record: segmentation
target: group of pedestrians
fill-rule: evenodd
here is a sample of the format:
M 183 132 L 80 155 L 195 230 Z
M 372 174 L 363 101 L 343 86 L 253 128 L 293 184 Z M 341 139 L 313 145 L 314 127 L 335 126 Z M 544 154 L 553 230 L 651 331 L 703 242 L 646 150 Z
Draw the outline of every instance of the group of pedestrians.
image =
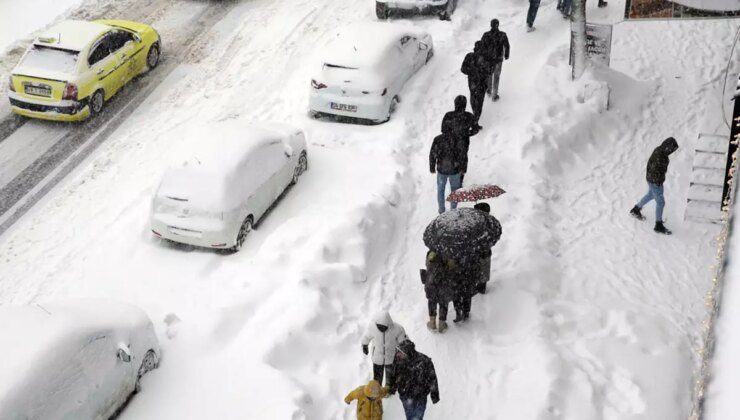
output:
M 398 392 L 407 420 L 422 420 L 425 412 L 428 396 L 435 405 L 439 400 L 439 391 L 435 369 L 431 359 L 416 349 L 415 345 L 407 336 L 403 327 L 393 321 L 389 313 L 385 311 L 378 314 L 370 324 L 362 340 L 362 350 L 365 355 L 371 354 L 373 366 L 373 379 L 350 392 L 345 398 L 345 403 L 349 404 L 357 400 L 357 420 L 382 420 L 383 409 L 382 404 L 383 399 Z
M 535 30 L 534 23 L 540 4 L 540 0 L 529 0 L 529 6 L 526 21 L 527 31 L 531 32 Z M 566 19 L 570 18 L 572 9 L 572 0 L 558 0 L 557 5 L 557 9 L 562 15 Z M 605 8 L 609 3 L 605 0 L 598 0 L 598 8 Z

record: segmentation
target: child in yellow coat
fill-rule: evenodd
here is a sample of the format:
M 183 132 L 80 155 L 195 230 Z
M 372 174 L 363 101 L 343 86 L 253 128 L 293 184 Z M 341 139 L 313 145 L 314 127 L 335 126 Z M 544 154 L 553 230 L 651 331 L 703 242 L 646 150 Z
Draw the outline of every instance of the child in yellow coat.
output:
M 357 400 L 357 420 L 382 420 L 383 411 L 382 404 L 382 399 L 388 396 L 389 392 L 388 387 L 381 387 L 380 383 L 375 380 L 371 380 L 368 384 L 358 387 L 347 395 L 344 400 L 348 405 L 354 400 Z

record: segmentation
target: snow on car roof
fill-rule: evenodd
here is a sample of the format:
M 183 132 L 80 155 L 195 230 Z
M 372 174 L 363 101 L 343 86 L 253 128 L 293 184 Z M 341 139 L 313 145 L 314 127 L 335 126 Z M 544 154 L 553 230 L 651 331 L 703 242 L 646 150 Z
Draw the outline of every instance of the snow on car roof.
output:
M 419 35 L 419 31 L 411 27 L 399 24 L 378 22 L 367 22 L 363 23 L 357 23 L 340 28 L 330 37 L 324 57 L 323 64 L 333 65 L 359 69 L 374 66 L 380 63 L 388 50 L 396 45 L 404 35 Z
M 0 306 L 0 361 L 0 409 L 13 401 L 3 401 L 26 384 L 27 374 L 43 363 L 55 362 L 54 356 L 61 356 L 60 364 L 64 364 L 67 360 L 65 354 L 57 355 L 66 351 L 74 351 L 74 343 L 87 338 L 96 332 L 132 328 L 146 325 L 150 322 L 148 316 L 139 308 L 118 302 L 101 299 L 77 299 L 38 305 L 22 306 Z M 73 347 L 65 349 L 65 345 Z
M 229 210 L 240 200 L 231 189 L 230 180 L 243 175 L 238 170 L 255 150 L 265 145 L 276 143 L 285 144 L 284 139 L 299 130 L 287 125 L 276 123 L 249 124 L 241 121 L 222 121 L 195 127 L 186 131 L 188 137 L 183 146 L 184 150 L 177 159 L 177 163 L 167 168 L 157 192 L 158 196 L 178 199 L 187 199 L 191 205 L 203 210 Z M 249 184 L 251 180 L 240 179 L 239 184 Z M 253 171 L 264 171 L 268 169 L 255 166 Z M 250 162 L 257 165 L 266 164 L 262 162 Z
M 61 22 L 46 30 L 34 41 L 34 44 L 49 47 L 75 51 L 81 51 L 84 49 L 106 31 L 110 30 L 110 26 L 101 23 L 77 20 L 69 20 Z

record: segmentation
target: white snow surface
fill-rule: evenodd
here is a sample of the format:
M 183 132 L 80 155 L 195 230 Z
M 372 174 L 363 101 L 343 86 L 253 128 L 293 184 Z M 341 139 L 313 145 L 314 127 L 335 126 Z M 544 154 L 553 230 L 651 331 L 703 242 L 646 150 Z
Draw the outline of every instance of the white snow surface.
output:
M 84 0 L 57 0 L 53 1 L 45 0 L 25 0 L 21 3 L 15 0 L 0 0 L 0 53 L 13 45 L 15 41 L 28 36 L 32 33 L 42 28 L 48 23 L 53 21 L 65 12 L 84 2 Z
M 573 84 L 567 64 L 569 29 L 551 2 L 542 3 L 533 34 L 524 32 L 526 1 L 461 1 L 451 23 L 421 18 L 406 22 L 434 35 L 436 56 L 409 81 L 398 110 L 389 123 L 369 127 L 310 120 L 306 115 L 310 64 L 317 62 L 322 34 L 341 24 L 374 21 L 373 5 L 363 0 L 257 0 L 241 3 L 207 35 L 207 48 L 201 48 L 149 97 L 100 149 L 0 239 L 0 304 L 23 304 L 65 297 L 114 297 L 143 307 L 154 321 L 164 351 L 161 368 L 146 377 L 121 419 L 351 419 L 355 412 L 341 398 L 371 377 L 371 362 L 361 352 L 360 341 L 369 320 L 378 311 L 386 309 L 436 365 L 442 401 L 428 407 L 426 419 L 686 419 L 705 309 L 704 296 L 710 285 L 716 227 L 682 221 L 697 133 L 724 130 L 720 110 L 722 74 L 739 20 L 619 23 L 615 27 L 611 69 L 591 70 Z M 228 118 L 283 121 L 306 129 L 311 157 L 310 169 L 248 237 L 243 251 L 233 255 L 168 244 L 153 238 L 148 228 L 149 199 L 170 156 L 178 150 L 180 139 L 171 133 L 195 121 L 205 126 Z M 459 63 L 496 16 L 512 45 L 511 59 L 504 63 L 499 103 L 485 102 L 482 132 L 471 140 L 468 184 L 500 184 L 508 193 L 490 201 L 493 215 L 502 222 L 504 235 L 493 250 L 490 292 L 474 297 L 471 321 L 439 335 L 426 331 L 426 302 L 417 271 L 424 263 L 423 229 L 436 215 L 436 179 L 426 171 L 428 149 L 456 95 L 468 92 Z M 682 145 L 672 157 L 666 187 L 668 238 L 652 233 L 652 204 L 644 209 L 650 221 L 639 223 L 626 214 L 645 191 L 644 170 L 650 151 L 670 134 Z M 602 113 L 599 98 L 582 98 L 584 83 L 608 80 L 611 87 L 611 110 Z M 589 16 L 614 23 L 624 9 L 616 2 L 604 10 L 589 2 Z M 386 419 L 403 419 L 400 402 L 395 396 L 385 401 Z

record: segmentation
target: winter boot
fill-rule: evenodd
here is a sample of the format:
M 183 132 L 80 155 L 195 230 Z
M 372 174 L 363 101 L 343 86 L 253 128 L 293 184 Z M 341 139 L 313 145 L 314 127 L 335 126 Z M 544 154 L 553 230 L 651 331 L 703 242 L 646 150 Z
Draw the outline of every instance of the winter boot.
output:
M 441 321 L 440 319 L 438 329 L 439 334 L 440 333 L 444 333 L 448 328 L 446 321 Z
M 433 331 L 437 329 L 436 322 L 436 317 L 430 317 L 430 319 L 427 324 L 428 330 L 429 328 L 432 332 Z
M 608 2 L 606 1 L 599 1 L 598 3 L 598 7 L 601 8 L 603 8 L 607 6 L 608 4 Z
M 527 32 L 531 32 L 535 31 L 535 27 L 533 26 L 528 26 L 527 28 Z
M 464 319 L 464 317 L 462 313 L 460 312 L 456 312 L 456 316 L 453 320 L 454 323 L 458 323 L 463 321 Z
M 634 217 L 639 220 L 643 221 L 646 219 L 645 218 L 641 213 L 641 209 L 636 204 L 630 211 L 630 215 Z
M 671 235 L 672 233 L 671 231 L 664 226 L 662 221 L 656 221 L 654 229 L 655 232 L 667 235 Z
M 495 102 L 499 100 L 500 98 L 498 94 L 495 94 L 493 97 L 493 101 Z

